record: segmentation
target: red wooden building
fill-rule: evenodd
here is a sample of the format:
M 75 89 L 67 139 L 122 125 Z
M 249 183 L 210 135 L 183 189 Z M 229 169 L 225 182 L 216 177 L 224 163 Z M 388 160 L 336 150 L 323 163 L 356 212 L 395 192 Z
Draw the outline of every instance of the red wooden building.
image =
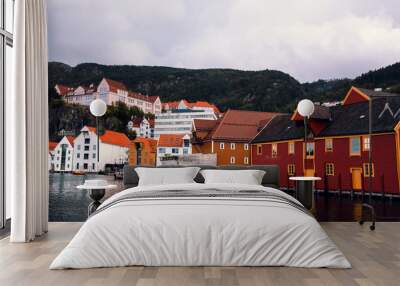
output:
M 296 175 L 314 175 L 325 178 L 315 184 L 317 189 L 323 189 L 327 186 L 329 190 L 359 191 L 363 189 L 367 191 L 369 176 L 372 175 L 372 191 L 399 194 L 400 186 L 400 137 L 399 133 L 400 125 L 400 97 L 380 91 L 375 91 L 352 87 L 340 105 L 329 107 L 316 105 L 315 111 L 310 120 L 307 148 L 307 152 L 304 151 L 304 131 L 303 118 L 296 112 L 292 115 L 277 115 L 265 126 L 251 142 L 252 155 L 251 153 L 252 164 L 278 164 L 280 168 L 280 183 L 282 187 L 292 187 L 294 183 L 289 182 L 288 177 Z M 369 157 L 370 139 L 368 135 L 369 107 L 369 100 L 372 100 L 372 117 L 373 121 L 372 136 L 372 171 L 369 175 Z

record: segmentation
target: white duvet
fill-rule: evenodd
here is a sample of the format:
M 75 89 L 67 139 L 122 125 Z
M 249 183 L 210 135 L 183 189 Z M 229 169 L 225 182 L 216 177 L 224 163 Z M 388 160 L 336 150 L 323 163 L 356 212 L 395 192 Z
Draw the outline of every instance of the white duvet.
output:
M 350 264 L 314 218 L 289 205 L 254 199 L 234 199 L 229 198 L 190 198 L 183 200 L 175 199 L 155 199 L 136 201 L 125 201 L 111 206 L 88 219 L 68 245 L 51 264 L 49 269 L 105 267 L 136 265 L 155 266 L 280 266 L 350 268 Z M 107 200 L 99 207 L 104 207 L 130 192 L 174 190 L 200 190 L 212 187 L 229 190 L 263 190 L 283 195 L 293 200 L 293 198 L 278 190 L 261 186 L 230 184 L 197 184 L 192 184 L 137 187 L 120 192 Z

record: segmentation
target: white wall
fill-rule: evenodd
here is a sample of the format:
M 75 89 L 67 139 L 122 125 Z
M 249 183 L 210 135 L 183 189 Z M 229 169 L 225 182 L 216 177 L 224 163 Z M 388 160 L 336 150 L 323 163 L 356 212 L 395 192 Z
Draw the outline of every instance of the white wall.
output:
M 73 147 L 66 137 L 64 136 L 60 142 L 57 145 L 53 152 L 54 156 L 53 157 L 54 171 L 59 172 L 70 172 L 74 169 L 73 168 L 74 148 Z M 64 145 L 66 146 L 65 159 L 65 164 L 63 169 L 61 164 L 62 160 L 62 146 Z

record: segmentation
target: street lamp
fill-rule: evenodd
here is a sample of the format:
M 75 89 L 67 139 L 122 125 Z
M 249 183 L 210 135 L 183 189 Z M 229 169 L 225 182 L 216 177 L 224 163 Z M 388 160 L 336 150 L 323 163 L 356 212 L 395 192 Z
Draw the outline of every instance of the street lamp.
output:
M 314 104 L 311 100 L 307 99 L 303 99 L 298 103 L 297 110 L 300 115 L 304 118 L 304 126 L 305 136 L 304 140 L 305 144 L 305 159 L 307 156 L 307 122 L 308 120 L 314 112 L 315 108 Z
M 96 117 L 96 125 L 97 145 L 97 168 L 99 169 L 99 123 L 99 117 L 103 116 L 106 112 L 107 110 L 107 106 L 105 102 L 103 100 L 99 99 L 96 99 L 92 101 L 90 105 L 90 111 L 92 115 Z

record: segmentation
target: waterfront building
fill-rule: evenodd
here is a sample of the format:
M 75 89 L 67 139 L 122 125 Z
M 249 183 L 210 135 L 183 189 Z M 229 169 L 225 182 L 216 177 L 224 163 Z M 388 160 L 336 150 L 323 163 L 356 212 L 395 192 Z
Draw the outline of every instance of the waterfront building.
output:
M 193 120 L 196 119 L 201 119 L 216 120 L 218 117 L 216 113 L 212 110 L 207 110 L 177 109 L 172 109 L 165 112 L 155 115 L 155 119 L 154 136 L 156 138 L 163 134 L 192 134 Z
M 147 117 L 141 118 L 139 118 L 135 117 L 137 118 L 132 118 L 129 122 L 127 126 L 128 130 L 135 131 L 137 137 L 152 138 L 154 137 L 154 118 L 145 118 Z
M 53 160 L 54 171 L 57 172 L 71 172 L 73 169 L 73 163 L 74 139 L 76 139 L 72 136 L 64 136 L 58 143 L 53 152 L 54 153 Z
M 157 149 L 157 166 L 162 165 L 162 161 L 169 160 L 174 160 L 179 156 L 192 154 L 192 147 L 189 134 L 161 134 L 158 140 Z
M 216 121 L 194 120 L 193 125 L 193 153 L 197 153 L 208 154 L 212 153 L 217 154 L 217 165 L 251 165 L 251 160 L 250 141 L 271 118 L 278 113 L 235 110 L 229 109 L 221 119 Z
M 156 166 L 157 146 L 157 140 L 149 138 L 139 137 L 131 142 L 129 152 L 129 165 L 140 166 Z
M 204 101 L 202 101 L 190 102 L 184 99 L 178 101 L 165 102 L 162 105 L 164 111 L 168 111 L 178 109 L 186 109 L 197 110 L 212 111 L 216 113 L 217 115 L 221 113 L 217 106 L 208 102 Z
M 368 190 L 369 179 L 370 175 L 372 179 L 372 192 L 380 192 L 398 194 L 400 182 L 400 133 L 400 97 L 395 97 L 389 93 L 352 87 L 349 91 L 340 105 L 322 106 L 316 105 L 314 114 L 310 117 L 307 146 L 304 146 L 304 131 L 303 118 L 295 111 L 293 115 L 278 115 L 273 118 L 252 141 L 252 165 L 276 164 L 280 166 L 280 183 L 282 188 L 293 187 L 293 183 L 289 181 L 289 176 L 318 176 L 324 179 L 316 183 L 316 189 L 322 189 L 352 191 Z M 373 126 L 371 139 L 369 135 L 369 104 L 372 99 L 372 116 Z M 372 173 L 369 172 L 369 155 L 370 141 L 372 145 Z
M 54 158 L 54 150 L 56 147 L 58 143 L 53 141 L 49 141 L 48 148 L 49 148 L 48 159 L 48 170 L 50 171 L 54 171 L 54 166 L 53 162 Z
M 87 126 L 84 126 L 81 130 L 80 134 L 74 139 L 74 165 L 73 170 L 83 172 L 97 172 L 105 170 L 106 165 L 119 165 L 127 163 L 130 141 L 127 136 L 123 133 L 107 130 L 106 130 L 101 134 L 99 139 L 100 151 L 99 162 L 97 159 L 97 141 L 96 128 Z
M 152 113 L 154 114 L 161 113 L 162 105 L 160 98 L 157 96 L 152 96 L 144 95 L 140 93 L 131 91 L 121 82 L 105 78 L 103 78 L 97 86 L 93 84 L 87 87 L 85 86 L 71 87 L 58 84 L 55 87 L 56 91 L 66 102 L 76 104 L 88 106 L 94 99 L 99 98 L 103 100 L 108 105 L 112 105 L 118 102 L 124 102 L 129 108 L 134 106 L 140 109 L 145 113 Z

